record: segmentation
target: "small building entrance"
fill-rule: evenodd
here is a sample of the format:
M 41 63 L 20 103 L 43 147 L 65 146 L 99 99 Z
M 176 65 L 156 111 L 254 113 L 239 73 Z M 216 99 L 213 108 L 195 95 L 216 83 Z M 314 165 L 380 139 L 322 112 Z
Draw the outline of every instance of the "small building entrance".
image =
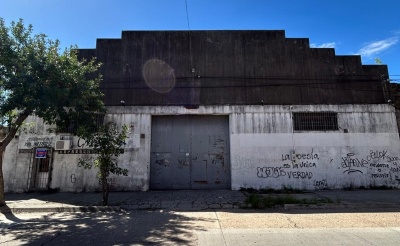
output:
M 228 116 L 153 116 L 152 121 L 151 154 L 150 177 L 150 189 L 231 189 L 231 178 L 229 152 L 229 121 Z
M 51 177 L 52 165 L 52 148 L 35 148 L 33 153 L 33 157 L 32 164 L 30 168 L 28 180 L 28 188 L 30 191 L 47 190 L 50 188 Z

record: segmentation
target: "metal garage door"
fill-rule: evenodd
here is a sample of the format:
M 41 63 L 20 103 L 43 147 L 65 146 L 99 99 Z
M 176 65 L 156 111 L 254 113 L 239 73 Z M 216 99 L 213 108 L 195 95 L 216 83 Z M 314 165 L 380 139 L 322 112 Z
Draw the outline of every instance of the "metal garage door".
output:
M 230 172 L 229 149 L 229 121 L 227 116 L 153 116 L 152 121 L 151 162 L 150 189 L 230 189 Z

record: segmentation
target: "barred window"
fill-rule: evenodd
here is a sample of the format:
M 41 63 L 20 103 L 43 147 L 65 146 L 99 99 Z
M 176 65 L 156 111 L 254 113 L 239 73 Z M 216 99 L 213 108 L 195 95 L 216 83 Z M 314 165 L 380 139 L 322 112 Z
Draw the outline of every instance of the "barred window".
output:
M 93 129 L 94 131 L 98 131 L 104 124 L 104 120 L 105 116 L 104 114 L 95 114 L 94 116 Z M 75 134 L 78 128 L 78 125 L 76 124 L 70 124 L 69 126 L 65 128 L 60 130 L 60 132 L 65 133 L 70 133 Z
M 95 117 L 95 123 L 94 130 L 95 128 L 97 132 L 104 124 L 104 121 L 105 115 L 103 114 L 96 114 Z
M 331 112 L 294 112 L 293 117 L 294 131 L 333 131 L 338 130 L 338 126 L 337 113 Z
M 75 124 L 69 124 L 69 126 L 61 129 L 58 129 L 58 132 L 61 133 L 72 133 L 72 134 L 76 133 L 77 129 L 77 125 Z

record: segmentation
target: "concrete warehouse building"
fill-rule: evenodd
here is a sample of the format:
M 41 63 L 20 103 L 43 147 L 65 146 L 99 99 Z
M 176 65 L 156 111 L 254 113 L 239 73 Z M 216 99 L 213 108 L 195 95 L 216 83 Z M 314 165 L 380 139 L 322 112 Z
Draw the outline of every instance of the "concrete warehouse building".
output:
M 104 101 L 108 109 L 103 121 L 129 125 L 130 133 L 119 162 L 121 166 L 129 170 L 128 177 L 110 177 L 109 182 L 113 190 L 186 189 L 213 189 L 268 188 L 279 189 L 286 187 L 309 190 L 320 189 L 338 189 L 350 187 L 388 186 L 400 188 L 400 143 L 394 108 L 390 103 L 388 73 L 386 65 L 362 65 L 360 56 L 337 56 L 333 48 L 310 48 L 309 40 L 304 38 L 286 38 L 284 31 L 122 31 L 122 39 L 98 39 L 96 49 L 80 49 L 80 58 L 96 57 L 103 65 L 100 70 L 103 75 L 102 90 L 105 95 Z M 5 192 L 19 192 L 49 188 L 64 191 L 93 191 L 101 189 L 95 170 L 86 170 L 77 166 L 78 158 L 88 158 L 93 155 L 80 139 L 67 133 L 48 134 L 48 126 L 32 115 L 26 122 L 33 122 L 26 133 L 22 132 L 8 147 L 4 158 Z

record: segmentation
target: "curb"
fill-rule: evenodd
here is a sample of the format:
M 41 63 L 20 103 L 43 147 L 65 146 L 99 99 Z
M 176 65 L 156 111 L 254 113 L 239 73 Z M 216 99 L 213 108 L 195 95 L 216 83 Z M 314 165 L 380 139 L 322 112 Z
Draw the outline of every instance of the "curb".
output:
M 73 213 L 84 212 L 88 213 L 105 212 L 123 212 L 139 210 L 157 210 L 182 211 L 200 211 L 220 209 L 223 210 L 234 210 L 236 211 L 241 210 L 244 212 L 253 209 L 251 208 L 242 208 L 238 207 L 228 208 L 224 207 L 212 208 L 165 208 L 148 206 L 127 205 L 123 206 L 106 206 L 108 207 L 99 206 L 58 207 L 38 207 L 34 208 L 24 207 L 16 207 L 12 208 L 8 207 L 4 207 L 0 208 L 0 213 L 4 214 L 15 213 L 15 214 L 22 213 Z M 373 210 L 377 212 L 386 209 L 395 209 L 400 211 L 400 204 L 375 203 L 371 204 L 347 203 L 341 203 L 337 204 L 333 203 L 334 204 L 285 204 L 279 209 L 288 210 L 300 210 L 304 209 L 319 210 L 345 210 L 352 211 Z M 271 209 L 256 209 L 258 210 L 267 211 Z
M 400 209 L 400 204 L 376 203 L 365 204 L 355 203 L 327 203 L 325 204 L 284 204 L 283 208 L 286 209 L 340 209 L 360 210 L 367 209 L 373 209 L 377 211 L 387 209 Z
M 80 206 L 78 207 L 47 207 L 27 208 L 29 207 L 24 208 L 20 207 L 16 208 L 4 207 L 0 208 L 0 213 L 6 214 L 11 213 L 47 213 L 52 212 L 59 213 L 70 212 L 68 213 L 81 212 L 121 212 L 125 211 L 118 206 L 109 206 L 105 207 L 101 206 Z

